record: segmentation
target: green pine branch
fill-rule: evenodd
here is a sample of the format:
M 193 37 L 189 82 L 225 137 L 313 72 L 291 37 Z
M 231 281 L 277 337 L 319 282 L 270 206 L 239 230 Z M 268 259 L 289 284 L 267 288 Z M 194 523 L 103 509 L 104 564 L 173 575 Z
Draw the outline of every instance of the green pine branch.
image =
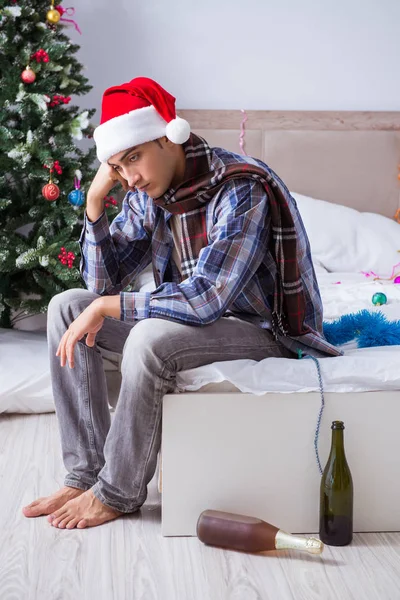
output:
M 85 150 L 79 147 L 79 136 L 87 137 L 92 135 L 95 109 L 80 109 L 76 97 L 86 95 L 92 88 L 77 57 L 79 47 L 68 38 L 69 27 L 59 23 L 53 28 L 47 27 L 46 14 L 49 7 L 40 0 L 29 0 L 16 4 L 0 0 L 0 144 L 2 149 L 0 163 L 0 327 L 11 327 L 25 315 L 43 313 L 54 295 L 72 287 L 84 287 L 79 273 L 80 249 L 78 241 L 83 221 L 84 207 L 73 207 L 68 201 L 68 195 L 74 188 L 75 170 L 82 172 L 81 189 L 86 193 L 94 174 L 95 147 Z M 52 178 L 60 190 L 60 197 L 52 203 L 42 196 L 42 188 L 49 180 L 49 171 L 43 165 L 51 165 L 58 160 L 63 173 L 53 172 Z M 62 264 L 59 258 L 61 246 L 76 255 L 72 268 Z M 28 64 L 37 77 L 32 84 L 23 83 L 20 76 Z M 49 62 L 37 62 L 30 57 L 41 48 L 49 55 Z M 49 106 L 55 95 L 72 98 L 70 102 Z

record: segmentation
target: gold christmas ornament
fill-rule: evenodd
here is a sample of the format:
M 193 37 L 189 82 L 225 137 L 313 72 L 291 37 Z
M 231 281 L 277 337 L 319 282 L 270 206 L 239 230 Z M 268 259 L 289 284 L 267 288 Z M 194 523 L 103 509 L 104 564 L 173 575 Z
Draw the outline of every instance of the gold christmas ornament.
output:
M 49 22 L 53 24 L 57 24 L 59 21 L 61 17 L 60 13 L 56 10 L 52 8 L 52 9 L 48 11 L 46 17 Z

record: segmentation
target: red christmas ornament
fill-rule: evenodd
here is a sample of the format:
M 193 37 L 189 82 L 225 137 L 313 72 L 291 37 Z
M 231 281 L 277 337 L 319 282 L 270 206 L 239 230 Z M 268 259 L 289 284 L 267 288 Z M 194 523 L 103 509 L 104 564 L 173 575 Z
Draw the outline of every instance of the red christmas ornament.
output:
M 36 60 L 36 62 L 49 62 L 49 56 L 47 52 L 43 49 L 39 49 L 39 50 L 31 55 L 31 60 Z
M 36 78 L 36 75 L 29 65 L 28 65 L 24 71 L 22 72 L 21 77 L 22 81 L 27 84 L 30 84 L 34 82 Z
M 112 196 L 105 196 L 104 199 L 106 201 L 105 206 L 106 208 L 110 207 L 110 205 L 114 206 L 118 206 L 118 204 L 114 197 Z
M 62 169 L 61 165 L 60 165 L 58 160 L 54 161 L 54 168 L 60 176 L 62 173 Z
M 61 95 L 54 95 L 52 100 L 50 100 L 46 103 L 51 107 L 53 107 L 58 105 L 62 103 L 67 104 L 71 101 L 71 97 L 70 96 L 66 97 Z
M 73 267 L 73 263 L 76 257 L 74 253 L 72 252 L 67 252 L 65 248 L 66 247 L 62 247 L 60 248 L 61 252 L 58 256 L 58 257 L 60 261 L 63 265 L 68 265 L 69 270 Z
M 54 201 L 60 196 L 60 191 L 57 185 L 53 183 L 52 178 L 52 174 L 55 168 L 58 174 L 62 173 L 62 170 L 60 166 L 58 161 L 54 161 L 53 168 L 43 164 L 44 168 L 49 168 L 50 174 L 50 178 L 49 183 L 45 185 L 42 189 L 42 194 L 46 200 L 50 201 Z
M 56 160 L 52 163 L 54 164 L 51 166 L 45 164 L 44 163 L 43 168 L 49 169 L 50 175 L 56 170 L 58 174 L 60 174 L 62 173 L 62 169 L 60 164 L 58 160 Z
M 55 201 L 59 196 L 60 195 L 60 191 L 57 185 L 51 182 L 47 183 L 42 189 L 42 194 L 46 200 L 51 201 Z

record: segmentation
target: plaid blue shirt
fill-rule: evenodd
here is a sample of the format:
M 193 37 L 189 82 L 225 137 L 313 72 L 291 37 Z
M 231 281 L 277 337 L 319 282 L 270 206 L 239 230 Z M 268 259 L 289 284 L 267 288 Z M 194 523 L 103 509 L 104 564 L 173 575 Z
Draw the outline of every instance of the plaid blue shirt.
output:
M 271 307 L 273 303 L 273 288 L 276 266 L 271 254 L 267 249 L 270 219 L 267 193 L 258 182 L 243 177 L 228 182 L 204 207 L 199 218 L 205 218 L 209 245 L 201 249 L 193 275 L 182 281 L 181 276 L 172 258 L 173 238 L 168 222 L 172 214 L 157 206 L 145 192 L 128 192 L 123 201 L 122 209 L 109 226 L 105 211 L 95 222 L 88 221 L 86 211 L 80 242 L 82 256 L 80 266 L 81 274 L 89 290 L 100 295 L 120 294 L 121 320 L 129 322 L 136 320 L 158 317 L 193 326 L 208 325 L 228 313 L 256 323 L 262 328 L 270 328 Z M 290 207 L 298 235 L 298 248 L 299 264 L 306 300 L 306 322 L 312 332 L 298 337 L 279 336 L 280 341 L 295 352 L 300 349 L 316 356 L 341 355 L 341 351 L 326 342 L 322 334 L 322 303 L 312 262 L 308 239 L 295 202 L 278 176 L 263 161 L 232 153 L 220 148 L 212 148 L 211 168 L 219 168 L 225 160 L 252 163 L 265 168 L 286 191 L 292 202 Z M 150 292 L 133 292 L 126 289 L 151 262 L 161 284 Z

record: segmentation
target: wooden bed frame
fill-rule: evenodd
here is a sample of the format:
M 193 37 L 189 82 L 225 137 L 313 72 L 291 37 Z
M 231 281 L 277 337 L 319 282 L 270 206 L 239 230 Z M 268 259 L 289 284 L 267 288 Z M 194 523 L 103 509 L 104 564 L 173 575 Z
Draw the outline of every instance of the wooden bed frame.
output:
M 197 518 L 204 509 L 216 509 L 250 515 L 265 519 L 288 531 L 314 533 L 318 531 L 319 486 L 320 480 L 313 442 L 321 396 L 316 393 L 270 393 L 262 396 L 224 391 L 225 387 L 217 384 L 195 393 L 167 394 L 163 404 L 162 471 L 159 482 L 162 493 L 162 535 L 196 535 Z M 399 207 L 400 112 L 248 111 L 244 137 L 246 153 L 263 160 L 273 168 L 292 191 L 394 218 Z M 325 394 L 325 410 L 321 426 L 319 447 L 321 462 L 325 464 L 329 451 L 331 420 L 342 419 L 346 425 L 345 440 L 347 457 L 353 476 L 355 494 L 354 531 L 400 531 L 400 434 L 400 391 Z M 187 119 L 194 131 L 206 139 L 211 146 L 221 146 L 241 154 L 239 142 L 243 113 L 239 110 L 180 110 L 179 115 Z

